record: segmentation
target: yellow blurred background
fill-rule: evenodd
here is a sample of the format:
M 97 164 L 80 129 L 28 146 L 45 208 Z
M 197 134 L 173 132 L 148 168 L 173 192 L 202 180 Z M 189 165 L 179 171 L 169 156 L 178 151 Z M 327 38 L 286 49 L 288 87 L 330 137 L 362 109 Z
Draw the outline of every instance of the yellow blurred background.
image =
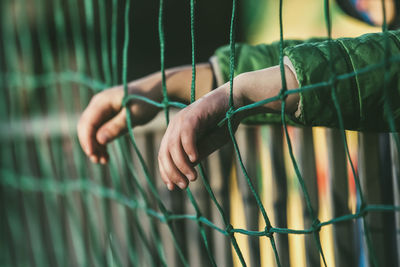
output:
M 327 36 L 327 29 L 324 14 L 324 0 L 290 0 L 283 3 L 283 31 L 285 39 L 306 39 L 312 37 L 320 37 Z M 279 40 L 279 0 L 263 0 L 251 7 L 263 8 L 257 11 L 259 17 L 255 23 L 250 23 L 247 37 L 249 44 L 268 43 Z M 327 185 L 327 156 L 325 134 L 325 128 L 313 128 L 316 164 L 319 190 L 319 218 L 321 222 L 332 218 L 329 200 L 325 186 Z M 368 25 L 344 14 L 334 1 L 331 0 L 332 38 L 347 37 L 355 37 L 367 33 L 381 31 L 381 28 Z M 288 215 L 288 228 L 295 229 L 304 229 L 303 216 L 302 198 L 295 173 L 292 168 L 286 170 L 288 179 Z M 246 229 L 244 207 L 240 193 L 237 187 L 235 174 L 233 170 L 232 175 L 231 202 L 231 219 L 233 227 Z M 274 195 L 272 184 L 270 163 L 261 165 L 263 185 L 261 197 L 274 227 L 274 217 L 272 204 Z M 306 266 L 304 235 L 292 235 L 289 238 L 290 262 L 292 266 L 301 267 Z M 326 226 L 321 229 L 320 236 L 322 245 L 328 266 L 334 266 L 332 226 Z M 262 266 L 276 266 L 274 255 L 268 238 L 260 237 L 261 260 Z M 356 132 L 347 132 L 348 143 L 352 159 L 356 164 L 358 140 Z M 236 235 L 246 261 L 249 262 L 249 257 L 247 237 L 243 235 Z M 260 158 L 262 162 L 270 162 L 267 144 L 261 139 Z M 350 183 L 350 210 L 354 212 L 355 208 L 355 195 Z M 288 151 L 285 151 L 286 166 L 291 166 Z M 264 230 L 265 224 L 260 215 L 260 231 Z M 241 266 L 234 250 L 235 266 Z M 250 10 L 248 16 L 252 15 Z

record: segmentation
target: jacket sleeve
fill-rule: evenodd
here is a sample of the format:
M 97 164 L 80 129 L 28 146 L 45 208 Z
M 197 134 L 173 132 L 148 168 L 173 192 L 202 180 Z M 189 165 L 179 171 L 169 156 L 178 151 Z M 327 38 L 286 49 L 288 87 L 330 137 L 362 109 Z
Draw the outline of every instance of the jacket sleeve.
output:
M 309 88 L 319 83 L 332 81 L 333 74 L 329 64 L 333 62 L 333 69 L 337 78 L 334 87 L 344 124 L 345 129 L 365 131 L 389 131 L 388 119 L 389 115 L 388 111 L 384 106 L 384 83 L 385 70 L 388 77 L 386 85 L 391 112 L 394 117 L 395 125 L 400 125 L 400 69 L 399 64 L 400 48 L 400 31 L 391 31 L 387 33 L 388 51 L 391 62 L 386 69 L 383 63 L 385 58 L 385 36 L 381 33 L 368 34 L 355 38 L 343 38 L 328 42 L 301 44 L 286 48 L 284 54 L 289 57 L 295 69 L 300 88 Z M 332 96 L 332 85 L 315 87 L 311 90 L 301 91 L 297 120 L 304 125 L 317 126 L 339 127 L 338 116 Z M 365 68 L 372 68 L 367 72 Z M 346 75 L 351 73 L 355 75 Z
M 245 44 L 236 44 L 235 49 L 236 56 L 235 69 L 235 76 L 245 72 L 253 71 L 274 66 L 279 64 L 279 42 L 275 42 L 269 45 L 263 44 L 253 46 Z M 229 80 L 230 68 L 230 50 L 229 45 L 217 49 L 214 55 L 210 60 L 211 64 L 212 64 L 218 85 L 221 85 Z M 243 122 L 247 124 L 277 123 L 281 123 L 281 116 L 278 114 L 258 114 L 247 118 Z M 314 38 L 307 40 L 284 40 L 284 47 L 290 47 L 304 43 L 313 42 L 319 42 L 324 40 L 327 38 Z M 297 125 L 299 124 L 287 116 L 287 121 L 291 124 Z
M 383 61 L 385 57 L 385 39 L 384 34 L 380 33 L 367 34 L 356 38 L 342 38 L 329 42 L 322 39 L 311 39 L 305 42 L 295 41 L 289 41 L 285 43 L 284 55 L 289 58 L 295 70 L 300 88 L 308 89 L 300 92 L 300 100 L 298 112 L 292 122 L 307 126 L 324 126 L 338 128 L 339 124 L 338 116 L 332 96 L 332 86 L 326 84 L 332 81 L 333 74 L 330 67 L 331 62 L 333 62 L 333 69 L 337 79 L 334 87 L 345 128 L 350 130 L 371 131 L 389 131 L 388 119 L 389 113 L 384 104 L 384 86 L 386 86 L 390 105 L 390 112 L 393 116 L 396 125 L 400 125 L 400 31 L 388 31 L 388 51 L 391 62 L 386 70 Z M 279 42 L 268 45 L 262 45 L 258 48 L 246 46 L 246 53 L 239 52 L 235 74 L 264 68 L 279 64 Z M 247 118 L 246 123 L 268 123 L 281 121 L 275 114 L 261 114 Z M 216 54 L 220 66 L 221 72 L 225 73 L 225 80 L 229 75 L 229 56 L 222 56 L 218 49 Z M 384 83 L 385 69 L 388 77 L 386 85 Z M 246 55 L 252 55 L 249 60 Z M 315 84 L 320 86 L 312 88 Z M 253 50 L 259 51 L 255 54 Z M 321 86 L 324 82 L 325 86 Z

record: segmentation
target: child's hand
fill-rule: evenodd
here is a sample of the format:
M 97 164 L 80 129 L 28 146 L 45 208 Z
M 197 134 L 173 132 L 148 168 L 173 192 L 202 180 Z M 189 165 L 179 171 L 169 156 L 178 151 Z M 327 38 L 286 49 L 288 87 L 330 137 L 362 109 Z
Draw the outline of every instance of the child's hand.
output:
M 188 186 L 188 181 L 193 181 L 198 177 L 194 167 L 200 160 L 225 144 L 229 139 L 229 133 L 225 124 L 222 128 L 217 126 L 218 122 L 223 119 L 228 109 L 229 93 L 227 86 L 222 86 L 206 95 L 179 112 L 172 118 L 163 138 L 161 143 L 158 157 L 159 167 L 162 179 L 170 191 L 174 189 L 174 184 L 183 189 Z M 235 123 L 235 130 L 238 123 Z
M 112 88 L 99 93 L 92 98 L 89 104 L 82 114 L 77 127 L 78 137 L 82 148 L 92 162 L 97 163 L 99 162 L 103 164 L 107 163 L 109 158 L 106 147 L 107 144 L 116 138 L 127 132 L 126 117 L 126 110 L 121 106 L 124 93 L 123 86 Z M 154 106 L 139 100 L 132 100 L 129 107 L 132 117 L 133 126 L 144 124 L 151 120 L 158 113 L 159 109 Z M 151 77 L 129 83 L 129 94 L 134 94 L 144 96 L 156 101 L 160 101 L 162 97 L 160 89 L 156 86 L 152 86 Z
M 187 187 L 189 181 L 194 181 L 197 176 L 194 166 L 201 160 L 211 153 L 224 145 L 230 138 L 226 123 L 222 127 L 218 127 L 218 122 L 224 118 L 229 108 L 229 84 L 226 84 L 211 92 L 181 111 L 172 119 L 162 140 L 158 157 L 159 167 L 162 179 L 167 186 L 169 190 L 173 190 L 175 185 L 183 189 Z M 251 104 L 268 98 L 277 96 L 282 88 L 280 70 L 278 65 L 267 69 L 245 73 L 240 75 L 235 78 L 233 96 L 235 109 L 245 105 Z M 232 118 L 233 130 L 235 131 L 241 119 L 253 114 L 270 112 L 277 113 L 281 111 L 281 101 L 274 101 L 259 107 L 235 114 Z M 286 100 L 286 111 L 292 113 L 297 109 L 299 98 L 298 94 L 290 94 Z M 297 81 L 291 71 L 287 67 L 285 68 L 287 87 L 289 89 L 293 89 L 298 87 Z
M 90 158 L 95 163 L 99 162 L 103 164 L 107 163 L 108 159 L 108 154 L 106 148 L 106 144 L 118 137 L 127 132 L 126 117 L 126 111 L 121 105 L 124 94 L 123 87 L 119 86 L 111 89 L 106 90 L 94 96 L 80 118 L 77 128 L 79 141 L 84 151 Z M 170 69 L 166 71 L 168 94 L 171 100 L 188 103 L 190 100 L 190 88 L 192 76 L 192 66 L 183 66 Z M 152 74 L 128 84 L 128 94 L 143 96 L 157 102 L 162 102 L 161 72 Z M 140 100 L 131 100 L 129 104 L 133 127 L 147 123 L 159 112 L 159 108 Z M 208 63 L 201 63 L 196 66 L 197 77 L 196 86 L 198 89 L 195 96 L 200 97 L 210 91 L 212 82 L 212 74 L 211 69 Z

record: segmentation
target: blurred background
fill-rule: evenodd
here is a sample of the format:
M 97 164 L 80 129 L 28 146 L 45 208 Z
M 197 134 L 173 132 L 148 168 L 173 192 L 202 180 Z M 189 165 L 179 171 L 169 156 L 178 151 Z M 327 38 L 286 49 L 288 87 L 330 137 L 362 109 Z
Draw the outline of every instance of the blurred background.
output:
M 168 192 L 161 182 L 155 160 L 165 124 L 161 116 L 148 126 L 135 129 L 135 137 L 150 174 L 150 182 L 141 166 L 140 159 L 126 136 L 110 145 L 111 161 L 108 166 L 96 166 L 85 157 L 78 144 L 75 127 L 79 115 L 95 93 L 122 82 L 122 54 L 124 38 L 126 0 L 1 0 L 0 6 L 0 266 L 183 266 L 182 254 L 190 266 L 211 266 L 199 227 L 193 219 L 174 219 L 168 228 L 149 184 L 153 184 L 162 202 L 172 214 L 188 214 L 196 217 L 196 211 L 185 191 Z M 275 228 L 308 229 L 312 222 L 305 207 L 303 196 L 293 169 L 280 125 L 268 125 L 255 127 L 240 127 L 237 135 L 244 162 Z M 296 156 L 319 218 L 321 222 L 356 211 L 357 199 L 353 176 L 346 157 L 339 131 L 321 128 L 303 129 L 291 127 L 290 132 Z M 389 135 L 346 132 L 350 153 L 368 200 L 375 204 L 397 204 L 395 178 L 398 172 L 397 153 L 391 147 L 393 141 Z M 265 223 L 237 164 L 230 144 L 204 162 L 206 173 L 216 197 L 233 227 L 255 231 L 264 231 Z M 132 1 L 129 17 L 130 37 L 128 60 L 128 81 L 160 70 L 160 52 L 158 34 L 159 1 Z M 323 227 L 319 235 L 328 266 L 369 266 L 361 218 Z M 232 1 L 196 1 L 196 58 L 198 62 L 207 62 L 217 48 L 228 43 Z M 253 44 L 268 43 L 279 40 L 279 0 L 247 0 L 238 2 L 237 41 Z M 164 25 L 166 46 L 165 67 L 191 64 L 190 1 L 165 0 Z M 285 39 L 302 39 L 327 36 L 324 14 L 324 0 L 291 0 L 284 2 L 283 23 Z M 274 234 L 282 266 L 318 266 L 322 263 L 312 235 Z M 373 245 L 382 266 L 398 266 L 397 232 L 393 212 L 368 217 L 368 222 L 373 228 Z M 251 237 L 236 232 L 236 238 L 248 266 L 276 266 L 275 258 L 268 237 Z M 331 1 L 332 37 L 355 37 L 364 33 L 381 31 L 381 27 L 369 25 L 345 14 L 335 1 Z M 204 232 L 209 242 L 209 247 L 218 266 L 241 266 L 227 236 L 204 224 Z M 190 186 L 203 216 L 222 230 L 226 228 L 220 214 L 200 180 Z M 393 16 L 394 6 L 388 6 L 388 17 Z M 381 13 L 379 5 L 374 10 Z

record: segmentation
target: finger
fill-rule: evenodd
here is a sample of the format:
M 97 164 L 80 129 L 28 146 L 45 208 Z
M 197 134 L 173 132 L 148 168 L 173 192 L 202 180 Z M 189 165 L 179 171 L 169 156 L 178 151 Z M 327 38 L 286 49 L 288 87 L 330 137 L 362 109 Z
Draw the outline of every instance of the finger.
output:
M 188 130 L 186 130 L 182 132 L 181 136 L 181 140 L 182 146 L 189 159 L 194 164 L 197 160 L 198 162 L 199 154 L 196 145 L 196 130 L 198 130 L 192 126 L 194 125 L 187 125 L 189 126 L 184 128 Z
M 100 156 L 99 162 L 103 165 L 107 164 L 109 161 L 109 156 L 107 152 L 105 153 L 103 153 L 102 156 Z
M 109 156 L 107 150 L 105 146 L 98 143 L 93 135 L 95 134 L 96 130 L 87 125 L 83 125 L 85 126 L 78 127 L 78 138 L 82 148 L 86 154 L 86 155 L 90 157 L 90 160 L 94 163 L 98 163 L 99 161 L 104 164 L 108 161 Z M 78 124 L 81 125 L 81 122 Z
M 94 154 L 96 145 L 93 137 L 96 130 L 97 129 L 94 129 L 92 125 L 87 124 L 81 120 L 80 120 L 77 127 L 78 139 L 81 146 L 87 156 L 90 156 Z
M 164 179 L 168 180 L 173 183 L 175 184 L 182 189 L 186 189 L 188 182 L 186 178 L 176 167 L 167 149 L 166 151 L 161 153 L 163 154 L 159 154 L 159 163 L 162 167 L 164 171 Z
M 88 158 L 94 163 L 98 163 L 99 161 L 99 157 L 96 155 L 92 155 Z
M 93 152 L 91 155 L 88 155 L 90 160 L 94 163 L 99 163 L 103 164 L 103 165 L 108 163 L 109 159 L 109 154 L 108 154 L 106 146 L 101 145 L 97 144 L 98 145 L 95 145 Z
M 180 172 L 185 175 L 188 180 L 192 181 L 196 180 L 197 176 L 197 174 L 193 166 L 193 163 L 190 162 L 186 153 L 185 153 L 179 138 L 179 140 L 176 144 L 172 145 L 170 149 L 171 157 L 175 165 Z
M 170 191 L 174 190 L 174 184 L 165 177 L 167 177 L 165 173 L 164 168 L 163 169 L 162 164 L 159 163 L 159 168 L 161 177 L 163 181 L 166 185 L 169 191 L 170 189 Z
M 108 120 L 117 112 L 106 94 L 101 93 L 92 98 L 92 99 L 88 106 L 82 114 L 77 126 L 78 137 L 81 145 L 86 154 L 90 156 L 95 153 L 98 145 L 96 138 L 96 133 L 99 126 L 103 123 Z
M 169 129 L 168 127 L 163 137 L 162 138 L 158 155 L 158 163 L 161 177 L 163 181 L 167 186 L 169 190 L 173 190 L 173 184 L 169 179 L 164 167 L 163 166 L 163 159 L 165 156 L 167 152 L 166 151 L 167 148 L 165 144 L 165 140 L 168 140 Z
M 97 131 L 96 135 L 96 139 L 99 144 L 104 145 L 108 143 L 118 137 L 122 135 L 127 131 L 126 118 L 126 111 L 127 110 L 123 109 L 114 117 L 108 121 L 103 124 Z

